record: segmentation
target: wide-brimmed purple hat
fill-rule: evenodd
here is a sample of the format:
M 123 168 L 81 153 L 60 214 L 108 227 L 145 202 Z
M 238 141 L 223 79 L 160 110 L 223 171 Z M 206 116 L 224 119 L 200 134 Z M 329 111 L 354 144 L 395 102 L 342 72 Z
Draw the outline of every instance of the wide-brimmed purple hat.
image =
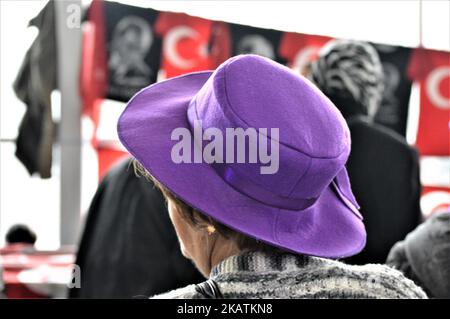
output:
M 270 244 L 298 253 L 323 257 L 340 258 L 356 254 L 364 248 L 366 235 L 358 205 L 352 193 L 345 166 L 350 150 L 350 135 L 345 120 L 334 105 L 310 82 L 283 66 L 263 57 L 252 55 L 240 55 L 227 60 L 215 71 L 192 73 L 154 84 L 142 90 L 131 99 L 118 122 L 118 132 L 120 140 L 130 153 L 160 182 L 177 196 L 200 212 L 235 230 Z M 181 162 L 173 159 L 174 146 L 179 145 L 180 140 L 175 138 L 182 132 L 192 132 L 192 153 L 200 149 L 199 155 L 207 140 L 199 142 L 195 138 L 196 123 L 201 123 L 204 132 L 211 129 L 226 136 L 227 129 L 241 128 L 245 131 L 250 128 L 258 130 L 257 141 L 266 140 L 266 144 L 255 144 L 260 147 L 266 145 L 267 151 L 278 152 L 278 166 L 276 172 L 262 173 L 261 167 L 267 166 L 267 159 L 258 157 L 256 161 L 233 162 L 223 153 L 222 160 Z M 223 152 L 237 151 L 236 147 L 228 149 L 223 145 Z M 245 147 L 249 147 L 250 136 L 244 143 Z

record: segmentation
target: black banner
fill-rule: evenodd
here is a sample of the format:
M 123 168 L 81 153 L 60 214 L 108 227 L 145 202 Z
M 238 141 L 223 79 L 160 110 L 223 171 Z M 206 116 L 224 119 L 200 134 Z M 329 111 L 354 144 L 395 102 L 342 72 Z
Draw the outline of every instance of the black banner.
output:
M 105 27 L 108 58 L 107 64 L 109 77 L 108 98 L 117 100 L 126 101 L 139 90 L 144 87 L 156 82 L 160 64 L 161 40 L 154 31 L 154 25 L 158 15 L 158 11 L 104 1 L 104 5 Z

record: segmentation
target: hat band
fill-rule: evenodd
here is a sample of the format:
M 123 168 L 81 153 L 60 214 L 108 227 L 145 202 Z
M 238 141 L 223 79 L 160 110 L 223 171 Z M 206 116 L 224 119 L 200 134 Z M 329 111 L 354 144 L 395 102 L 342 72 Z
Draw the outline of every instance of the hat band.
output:
M 235 189 L 251 198 L 269 206 L 281 209 L 294 210 L 296 211 L 305 209 L 311 206 L 317 201 L 318 197 L 306 199 L 298 199 L 280 196 L 259 186 L 251 181 L 247 178 L 243 178 L 233 170 L 230 166 L 218 163 L 210 164 L 222 179 Z

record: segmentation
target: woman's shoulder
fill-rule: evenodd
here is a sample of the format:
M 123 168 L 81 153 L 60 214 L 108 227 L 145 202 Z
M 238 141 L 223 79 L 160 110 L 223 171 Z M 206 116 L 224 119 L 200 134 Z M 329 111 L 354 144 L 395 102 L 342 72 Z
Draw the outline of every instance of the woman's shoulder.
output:
M 349 265 L 342 262 L 314 257 L 310 257 L 308 263 L 298 269 L 289 268 L 282 271 L 267 271 L 263 272 L 253 271 L 246 271 L 222 274 L 215 278 L 224 296 L 230 298 L 242 297 L 259 298 L 263 297 L 276 298 L 357 298 L 427 298 L 423 290 L 397 270 L 385 265 L 378 264 L 356 265 Z M 152 299 L 203 299 L 203 295 L 197 291 L 196 285 L 190 285 L 185 287 L 152 297 Z
M 201 299 L 202 295 L 196 291 L 196 284 L 192 284 L 185 287 L 169 291 L 170 292 L 163 293 L 149 298 L 151 299 Z
M 323 264 L 325 269 L 322 270 L 328 275 L 333 274 L 340 278 L 339 274 L 347 278 L 347 283 L 355 289 L 362 289 L 373 294 L 373 297 L 380 298 L 417 298 L 421 299 L 427 297 L 423 290 L 411 280 L 407 278 L 399 271 L 386 265 L 380 264 L 351 265 L 338 261 L 327 260 Z

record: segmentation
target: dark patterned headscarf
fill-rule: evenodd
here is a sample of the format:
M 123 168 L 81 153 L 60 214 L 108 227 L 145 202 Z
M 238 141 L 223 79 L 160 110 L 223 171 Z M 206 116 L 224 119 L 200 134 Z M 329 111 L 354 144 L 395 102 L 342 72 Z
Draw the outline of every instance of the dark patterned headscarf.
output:
M 368 115 L 372 118 L 377 111 L 381 102 L 384 87 L 382 66 L 378 55 L 374 48 L 369 44 L 364 42 L 348 40 L 331 40 L 319 53 L 319 58 L 311 64 L 311 68 L 309 77 L 334 103 L 341 111 L 345 117 L 360 114 Z
M 450 212 L 442 212 L 434 214 L 427 220 L 406 236 L 405 240 L 395 244 L 391 250 L 387 259 L 386 264 L 403 272 L 405 276 L 414 281 L 426 291 L 429 297 L 450 299 Z

